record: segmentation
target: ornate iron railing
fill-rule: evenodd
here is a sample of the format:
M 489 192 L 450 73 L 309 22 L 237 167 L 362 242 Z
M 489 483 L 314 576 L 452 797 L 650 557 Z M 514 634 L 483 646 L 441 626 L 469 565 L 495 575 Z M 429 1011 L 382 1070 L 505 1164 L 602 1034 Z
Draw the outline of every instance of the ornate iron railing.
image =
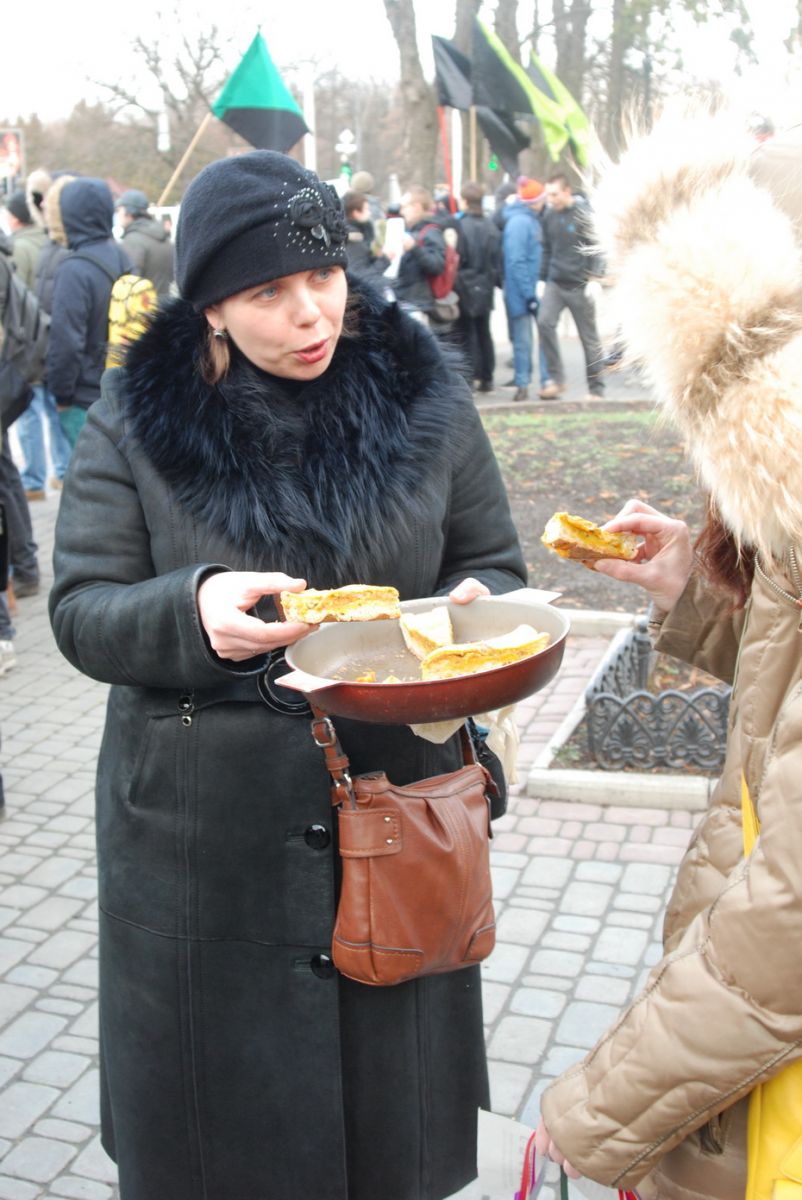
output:
M 731 689 L 727 686 L 699 688 L 688 692 L 669 690 L 654 694 L 646 690 L 653 652 L 645 618 L 640 618 L 633 629 L 622 632 L 614 641 L 586 690 L 588 748 L 601 769 L 616 770 L 628 767 L 643 769 L 658 767 L 717 770 L 723 763 Z

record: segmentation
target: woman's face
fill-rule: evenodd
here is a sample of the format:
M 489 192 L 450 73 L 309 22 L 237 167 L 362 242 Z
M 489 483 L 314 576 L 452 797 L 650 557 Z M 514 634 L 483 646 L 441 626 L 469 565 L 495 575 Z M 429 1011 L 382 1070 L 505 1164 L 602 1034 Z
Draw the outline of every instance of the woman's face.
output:
M 342 267 L 332 266 L 293 274 L 243 291 L 207 308 L 205 314 L 212 328 L 225 330 L 242 353 L 257 367 L 278 377 L 302 381 L 316 379 L 328 369 L 341 333 L 347 294 L 346 278 Z

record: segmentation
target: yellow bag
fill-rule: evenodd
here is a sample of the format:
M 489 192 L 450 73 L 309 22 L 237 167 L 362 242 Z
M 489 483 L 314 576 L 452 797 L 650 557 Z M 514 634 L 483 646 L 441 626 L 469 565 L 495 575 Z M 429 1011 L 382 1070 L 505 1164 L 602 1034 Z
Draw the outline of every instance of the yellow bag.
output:
M 757 1086 L 750 1095 L 748 1112 L 747 1145 L 748 1162 L 746 1200 L 802 1200 L 802 1058 L 787 1066 L 771 1079 Z M 750 797 L 746 781 L 742 775 L 742 821 L 745 854 L 750 854 L 760 829 L 759 821 Z

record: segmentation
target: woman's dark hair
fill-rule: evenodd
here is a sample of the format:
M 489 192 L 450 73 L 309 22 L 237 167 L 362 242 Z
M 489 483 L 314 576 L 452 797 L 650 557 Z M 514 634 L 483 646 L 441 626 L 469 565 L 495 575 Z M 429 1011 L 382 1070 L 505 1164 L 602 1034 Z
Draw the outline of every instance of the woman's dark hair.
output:
M 695 543 L 694 550 L 701 571 L 710 582 L 733 595 L 733 606 L 736 610 L 744 607 L 750 591 L 755 567 L 755 550 L 749 546 L 739 546 L 731 532 L 725 526 L 712 499 L 708 498 L 705 525 Z

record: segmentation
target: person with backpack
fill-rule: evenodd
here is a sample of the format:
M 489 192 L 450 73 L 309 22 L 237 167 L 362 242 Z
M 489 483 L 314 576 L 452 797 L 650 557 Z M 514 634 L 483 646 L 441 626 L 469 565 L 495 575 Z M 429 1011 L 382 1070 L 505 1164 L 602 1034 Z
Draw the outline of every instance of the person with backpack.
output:
M 420 185 L 412 185 L 401 199 L 401 211 L 407 230 L 394 288 L 396 298 L 402 306 L 418 317 L 422 314 L 434 333 L 441 337 L 452 334 L 458 313 L 458 305 L 455 293 L 451 311 L 440 302 L 446 298 L 441 285 L 448 283 L 447 258 L 451 260 L 448 265 L 452 272 L 451 288 L 446 288 L 446 293 L 453 288 L 458 260 L 455 244 L 448 245 L 445 234 L 435 217 L 432 193 Z
M 69 249 L 73 252 L 60 265 L 55 281 L 51 315 L 52 321 L 47 356 L 47 384 L 55 397 L 63 429 L 73 448 L 86 418 L 87 410 L 100 395 L 100 380 L 106 364 L 110 303 L 113 281 L 120 275 L 131 271 L 132 265 L 127 254 L 112 237 L 114 204 L 111 192 L 105 181 L 94 178 L 75 178 L 60 192 L 60 211 Z
M 493 308 L 495 286 L 500 281 L 501 263 L 501 234 L 492 219 L 483 215 L 482 207 L 483 185 L 469 180 L 462 186 L 461 195 L 464 211 L 458 226 L 458 247 L 460 259 L 456 280 L 456 291 L 459 298 L 460 314 L 457 327 L 464 354 L 471 366 L 471 378 L 478 381 L 478 390 L 484 393 L 492 391 L 495 362 L 494 346 L 490 329 L 490 315 Z
M 169 235 L 163 224 L 148 214 L 148 199 L 143 191 L 130 189 L 122 193 L 116 203 L 116 211 L 122 230 L 122 240 L 124 248 L 131 260 L 135 273 L 153 282 L 159 301 L 166 299 L 171 293 L 174 281 L 174 247 Z

